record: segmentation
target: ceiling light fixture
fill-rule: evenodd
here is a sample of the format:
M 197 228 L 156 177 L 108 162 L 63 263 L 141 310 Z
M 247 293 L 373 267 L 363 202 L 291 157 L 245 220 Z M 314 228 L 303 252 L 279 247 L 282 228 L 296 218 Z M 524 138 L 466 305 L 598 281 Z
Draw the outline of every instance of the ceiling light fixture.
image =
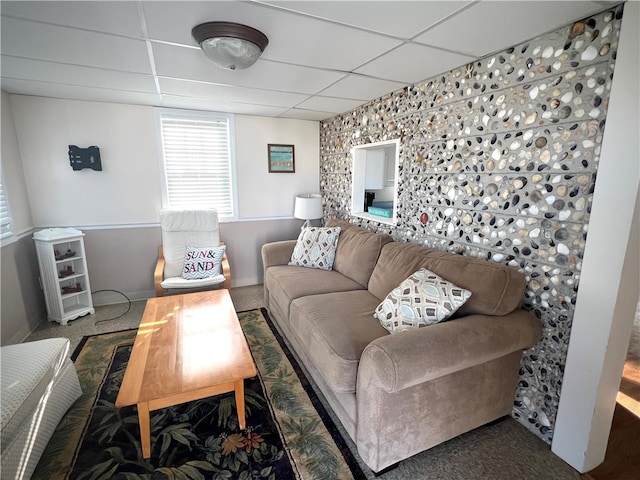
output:
M 254 64 L 260 56 L 268 44 L 268 38 L 261 32 L 249 26 L 230 22 L 208 22 L 196 26 L 192 30 L 192 35 L 209 59 L 219 67 L 230 70 L 245 69 Z

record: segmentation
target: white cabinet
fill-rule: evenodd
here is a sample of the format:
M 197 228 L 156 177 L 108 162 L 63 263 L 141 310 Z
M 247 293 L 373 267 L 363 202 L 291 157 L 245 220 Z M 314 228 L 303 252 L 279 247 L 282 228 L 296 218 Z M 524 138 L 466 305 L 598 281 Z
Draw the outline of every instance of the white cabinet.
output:
M 394 186 L 395 176 L 395 145 L 372 149 L 366 151 L 365 189 L 370 190 L 381 190 L 381 189 Z
M 95 313 L 92 301 L 90 283 L 87 269 L 83 239 L 84 235 L 81 231 L 71 228 L 52 228 L 35 232 L 33 238 L 35 242 L 40 272 L 40 279 L 44 294 L 49 320 L 58 322 L 64 326 L 69 321 L 84 315 Z
M 365 190 L 379 190 L 384 188 L 386 180 L 386 151 L 382 149 L 372 150 L 366 152 Z

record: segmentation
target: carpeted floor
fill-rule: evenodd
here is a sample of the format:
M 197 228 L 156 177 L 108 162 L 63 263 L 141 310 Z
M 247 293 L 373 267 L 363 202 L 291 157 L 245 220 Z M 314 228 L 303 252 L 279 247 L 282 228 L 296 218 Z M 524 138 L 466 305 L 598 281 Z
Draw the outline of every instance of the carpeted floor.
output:
M 313 392 L 305 386 L 270 325 L 265 311 L 256 309 L 237 314 L 259 373 L 254 377 L 245 380 L 246 429 L 239 429 L 234 394 L 230 392 L 155 410 L 151 414 L 151 458 L 143 459 L 136 408 L 132 406 L 117 408 L 115 403 L 137 330 L 126 330 L 87 337 L 73 355 L 83 394 L 57 428 L 32 477 L 44 480 L 61 478 L 96 479 L 125 478 L 133 480 L 149 478 L 202 479 L 210 478 L 231 479 L 365 480 L 365 477 L 322 407 L 318 408 Z
M 451 440 L 401 462 L 396 469 L 377 477 L 363 464 L 363 470 L 369 479 L 398 480 L 579 480 L 580 474 L 552 453 L 549 446 L 510 417 L 493 425 L 485 426 Z M 144 309 L 145 301 L 133 302 L 127 314 L 115 320 L 108 320 L 120 315 L 127 310 L 127 304 L 96 307 L 96 314 L 75 320 L 67 326 L 44 322 L 29 336 L 28 341 L 59 336 L 69 338 L 74 349 L 83 336 L 137 327 Z M 237 311 L 249 310 L 263 306 L 262 285 L 233 288 L 231 295 Z M 360 462 L 357 450 L 335 416 L 328 410 L 355 458 Z M 326 405 L 324 398 L 319 394 L 320 400 Z

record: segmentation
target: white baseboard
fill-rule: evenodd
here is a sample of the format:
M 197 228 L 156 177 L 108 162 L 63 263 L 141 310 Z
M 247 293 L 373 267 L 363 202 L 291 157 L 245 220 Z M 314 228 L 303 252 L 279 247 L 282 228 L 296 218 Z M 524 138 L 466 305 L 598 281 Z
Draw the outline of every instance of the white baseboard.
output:
M 42 322 L 41 322 L 31 329 L 29 329 L 28 325 L 23 326 L 17 333 L 13 335 L 11 339 L 5 344 L 12 345 L 22 343 L 26 340 L 29 336 Z M 47 320 L 42 320 L 45 321 Z
M 252 277 L 246 277 L 241 279 L 233 278 L 232 279 L 232 287 L 239 287 L 257 285 L 262 283 L 262 279 L 256 276 Z

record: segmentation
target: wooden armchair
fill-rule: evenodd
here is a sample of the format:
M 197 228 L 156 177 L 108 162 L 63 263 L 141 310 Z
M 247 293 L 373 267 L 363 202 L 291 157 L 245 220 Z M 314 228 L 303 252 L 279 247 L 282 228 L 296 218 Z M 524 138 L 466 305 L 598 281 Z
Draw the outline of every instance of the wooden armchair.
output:
M 187 293 L 193 291 L 221 288 L 231 289 L 231 272 L 225 248 L 221 261 L 221 274 L 205 278 L 189 279 L 183 278 L 182 274 L 187 247 L 208 248 L 224 246 L 220 241 L 217 211 L 213 209 L 203 210 L 185 210 L 163 209 L 160 214 L 160 220 L 162 236 L 162 244 L 158 251 L 158 258 L 154 272 L 154 286 L 156 296 L 163 296 L 169 294 Z

